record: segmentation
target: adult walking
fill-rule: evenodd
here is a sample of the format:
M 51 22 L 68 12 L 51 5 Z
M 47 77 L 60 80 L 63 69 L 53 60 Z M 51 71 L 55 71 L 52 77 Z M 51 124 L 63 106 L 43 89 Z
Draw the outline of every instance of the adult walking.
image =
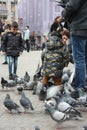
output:
M 70 37 L 73 49 L 73 53 L 75 65 L 75 75 L 76 81 L 75 88 L 78 92 L 80 87 L 80 89 L 84 89 L 86 84 L 85 78 L 87 69 L 86 65 L 87 67 L 87 0 L 69 0 L 66 4 L 64 10 L 62 12 L 62 17 L 69 22 L 70 22 L 70 27 L 71 37 Z
M 30 34 L 29 26 L 28 25 L 25 27 L 24 34 L 24 38 L 26 46 L 26 49 L 28 53 L 30 49 L 30 44 L 29 40 Z

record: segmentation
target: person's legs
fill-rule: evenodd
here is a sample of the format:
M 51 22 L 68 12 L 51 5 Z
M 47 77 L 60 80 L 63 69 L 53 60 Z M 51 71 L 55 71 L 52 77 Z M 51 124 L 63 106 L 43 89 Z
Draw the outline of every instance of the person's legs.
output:
M 14 57 L 14 73 L 15 75 L 17 71 L 18 61 L 18 57 Z
M 12 67 L 13 61 L 13 57 L 9 56 L 7 56 L 8 65 L 9 73 L 9 79 L 11 79 L 12 75 Z
M 75 65 L 75 74 L 76 82 L 75 89 L 77 89 L 85 87 L 85 79 L 86 69 L 85 54 L 85 48 L 87 40 L 85 37 L 71 35 L 71 40 L 73 52 L 73 54 Z
M 86 39 L 86 44 L 85 51 L 85 55 L 86 67 L 86 76 L 87 74 L 87 41 Z
M 30 50 L 30 45 L 29 40 L 26 40 L 26 42 L 27 52 L 31 51 Z
M 5 53 L 5 61 L 1 64 L 8 64 L 7 61 L 7 55 Z

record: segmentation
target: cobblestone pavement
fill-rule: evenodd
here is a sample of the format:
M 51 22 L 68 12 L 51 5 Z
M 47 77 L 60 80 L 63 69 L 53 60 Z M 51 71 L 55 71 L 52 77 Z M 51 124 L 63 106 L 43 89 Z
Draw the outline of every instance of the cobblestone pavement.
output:
M 49 115 L 45 112 L 44 108 L 44 104 L 43 102 L 38 100 L 38 96 L 36 95 L 32 95 L 32 91 L 25 91 L 26 95 L 29 97 L 32 102 L 35 109 L 32 113 L 32 110 L 25 114 L 24 113 L 20 114 L 11 114 L 6 111 L 4 105 L 3 106 L 3 101 L 5 97 L 6 93 L 10 93 L 11 97 L 14 101 L 20 105 L 19 100 L 20 100 L 20 96 L 17 92 L 16 89 L 12 90 L 2 90 L 1 85 L 0 86 L 0 130 L 34 130 L 34 126 L 37 125 L 41 126 L 40 127 L 40 130 L 82 130 L 82 126 L 87 124 L 87 112 L 83 112 L 83 118 L 79 121 L 75 120 L 71 121 L 67 121 L 63 123 L 57 123 L 51 119 Z M 18 75 L 19 77 L 23 77 L 25 73 L 27 70 L 30 75 L 32 80 L 32 77 L 37 67 L 37 65 L 40 61 L 40 56 L 41 52 L 39 51 L 40 52 L 35 51 L 34 53 L 33 51 L 28 53 L 26 52 L 24 52 L 22 56 L 19 58 L 18 71 Z M 4 61 L 4 55 L 2 54 L 0 54 L 0 78 L 3 77 L 8 80 L 8 65 L 2 65 L 2 64 Z M 69 65 L 70 68 L 73 69 L 73 65 Z M 21 111 L 24 111 L 24 109 L 20 106 Z

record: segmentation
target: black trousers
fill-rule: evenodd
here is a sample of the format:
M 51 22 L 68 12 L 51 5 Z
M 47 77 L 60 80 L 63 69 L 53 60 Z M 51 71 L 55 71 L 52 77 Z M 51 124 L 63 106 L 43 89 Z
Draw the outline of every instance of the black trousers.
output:
M 29 40 L 26 40 L 26 49 L 28 53 L 30 50 L 30 44 Z

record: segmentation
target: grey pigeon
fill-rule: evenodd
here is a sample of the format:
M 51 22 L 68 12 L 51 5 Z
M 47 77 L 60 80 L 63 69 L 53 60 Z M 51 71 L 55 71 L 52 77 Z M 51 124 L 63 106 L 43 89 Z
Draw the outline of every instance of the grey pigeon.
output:
M 25 111 L 25 113 L 27 109 L 31 108 L 31 110 L 35 110 L 34 109 L 31 102 L 29 98 L 27 97 L 26 96 L 24 92 L 22 92 L 21 99 L 20 98 L 20 103 L 23 107 Z
M 29 72 L 25 72 L 24 79 L 25 82 L 29 82 L 30 81 L 30 77 L 28 73 Z
M 25 89 L 21 86 L 17 86 L 18 95 L 19 93 L 20 95 L 23 91 Z
M 10 81 L 12 82 L 8 82 L 6 87 L 11 88 L 15 87 L 17 85 L 15 81 Z
M 4 89 L 4 86 L 5 88 L 8 83 L 7 79 L 6 81 L 2 76 L 1 79 L 1 81 L 2 89 Z
M 87 107 L 87 95 L 83 95 L 85 96 L 80 96 L 78 99 L 79 104 L 82 106 Z
M 62 83 L 65 84 L 63 83 L 68 82 L 69 78 L 68 74 L 66 73 L 65 72 L 62 76 Z
M 23 84 L 24 82 L 23 78 L 16 77 L 14 80 L 17 84 Z
M 9 82 L 3 78 L 1 78 L 2 89 L 3 87 L 3 90 L 5 86 L 6 90 L 8 88 L 12 88 L 16 86 L 16 82 L 14 81 Z
M 75 116 L 76 117 L 77 116 L 82 117 L 81 113 L 73 107 L 66 102 L 62 100 L 61 99 L 59 96 L 55 96 L 54 99 L 55 99 L 57 103 L 57 107 L 59 111 L 64 112 L 74 117 Z
M 3 103 L 6 108 L 7 108 L 11 113 L 13 109 L 14 110 L 18 113 L 21 113 L 19 109 L 19 105 L 18 105 L 11 99 L 9 94 L 7 94 Z
M 35 83 L 32 81 L 33 82 L 29 82 L 31 81 L 24 83 L 24 90 L 33 90 L 34 88 Z
M 54 121 L 58 122 L 62 122 L 68 119 L 69 119 L 69 115 L 59 111 L 56 109 L 55 109 L 50 105 L 46 103 L 45 106 L 51 117 Z

